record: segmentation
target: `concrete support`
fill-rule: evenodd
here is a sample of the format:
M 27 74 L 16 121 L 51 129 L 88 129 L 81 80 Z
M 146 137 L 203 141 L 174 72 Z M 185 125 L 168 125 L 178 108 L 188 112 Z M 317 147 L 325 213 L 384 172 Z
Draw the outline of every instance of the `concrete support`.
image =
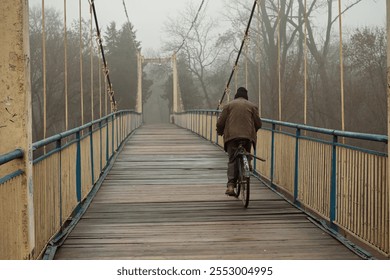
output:
M 23 201 L 22 214 L 22 221 L 14 221 L 20 225 L 18 229 L 21 231 L 23 238 L 18 245 L 19 256 L 26 259 L 31 258 L 34 250 L 34 222 L 33 199 L 32 160 L 32 129 L 30 70 L 29 37 L 28 4 L 28 0 L 2 0 L 0 11 L 0 36 L 1 40 L 0 59 L 0 154 L 10 152 L 18 148 L 24 151 L 24 158 L 19 160 L 15 160 L 8 164 L 0 170 L 0 176 L 8 174 L 17 170 L 23 171 L 20 189 L 21 189 Z
M 142 113 L 142 68 L 143 58 L 140 52 L 138 52 L 137 55 L 137 69 L 138 73 L 137 77 L 138 77 L 137 91 L 136 112 L 141 113 Z
M 389 140 L 390 138 L 390 45 L 388 42 L 387 47 L 387 97 L 388 117 L 388 127 L 387 125 Z M 390 1 L 386 1 L 387 19 L 387 38 L 390 38 Z M 390 165 L 388 161 L 387 167 L 388 165 L 387 176 L 387 185 L 388 189 L 387 193 L 389 197 L 387 201 L 390 201 L 390 178 L 389 180 L 390 172 Z M 390 242 L 390 221 L 389 224 L 388 236 L 386 238 L 389 240 L 386 242 Z M 390 149 L 388 144 L 388 155 L 390 155 Z M 386 210 L 390 212 L 390 207 Z M 390 217 L 390 213 L 388 213 L 389 215 Z

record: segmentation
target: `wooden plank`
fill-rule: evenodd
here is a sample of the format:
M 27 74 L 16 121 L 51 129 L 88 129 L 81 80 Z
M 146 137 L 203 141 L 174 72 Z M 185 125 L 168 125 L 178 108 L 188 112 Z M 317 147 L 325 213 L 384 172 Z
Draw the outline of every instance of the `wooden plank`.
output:
M 220 148 L 188 131 L 171 125 L 161 126 L 154 125 L 141 127 L 128 142 L 89 208 L 56 255 L 56 259 L 359 259 L 356 255 L 311 223 L 302 212 L 292 206 L 256 179 L 252 177 L 251 200 L 248 209 L 243 208 L 241 202 L 234 198 L 225 196 L 227 156 Z

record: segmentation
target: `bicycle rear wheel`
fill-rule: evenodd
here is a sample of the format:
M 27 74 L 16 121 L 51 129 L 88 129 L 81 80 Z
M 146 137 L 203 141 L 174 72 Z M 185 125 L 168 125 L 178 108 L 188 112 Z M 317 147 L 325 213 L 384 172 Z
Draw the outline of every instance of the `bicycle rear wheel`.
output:
M 241 181 L 243 176 L 242 167 L 243 166 L 241 160 L 242 159 L 236 159 L 238 162 L 238 178 L 236 184 L 236 197 L 238 198 L 240 196 L 241 186 Z
M 248 177 L 246 177 L 244 181 L 242 181 L 240 194 L 242 203 L 245 208 L 247 208 L 249 204 L 250 190 L 250 178 Z
M 246 174 L 244 165 L 242 161 L 242 159 L 240 159 L 239 163 L 239 177 L 237 187 L 237 196 L 240 197 L 244 207 L 247 208 L 249 204 L 250 192 L 250 177 L 245 176 L 245 174 Z

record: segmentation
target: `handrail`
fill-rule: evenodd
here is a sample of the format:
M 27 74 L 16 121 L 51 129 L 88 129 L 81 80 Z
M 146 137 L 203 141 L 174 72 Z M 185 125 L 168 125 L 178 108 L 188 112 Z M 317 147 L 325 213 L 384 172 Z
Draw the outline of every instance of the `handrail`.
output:
M 263 118 L 261 119 L 263 123 L 267 123 L 272 125 L 276 125 L 308 131 L 320 133 L 328 135 L 342 137 L 358 139 L 386 143 L 384 144 L 388 144 L 388 135 L 375 134 L 361 133 L 357 132 L 345 131 L 330 129 L 322 128 L 311 126 L 300 124 L 274 120 Z M 192 109 L 185 112 L 177 113 L 178 115 L 182 114 L 191 113 L 221 113 L 221 110 L 205 109 Z
M 108 119 L 114 115 L 118 115 L 125 113 L 130 113 L 141 114 L 139 113 L 138 113 L 133 110 L 123 110 L 115 112 L 114 112 L 106 116 L 101 118 L 85 124 L 79 127 L 74 128 L 64 132 L 57 134 L 42 140 L 33 143 L 33 150 L 35 150 L 47 145 L 65 138 L 82 131 L 92 126 Z
M 122 110 L 117 112 L 114 112 L 106 116 L 83 125 L 55 135 L 49 137 L 45 139 L 40 140 L 32 144 L 33 150 L 36 150 L 42 147 L 50 144 L 54 142 L 58 141 L 71 135 L 86 129 L 115 115 L 126 113 L 130 113 L 141 114 L 132 110 Z M 0 166 L 15 159 L 22 158 L 24 155 L 24 151 L 20 149 L 15 149 L 17 150 L 1 155 L 0 156 Z
M 24 154 L 24 151 L 21 149 L 15 149 L 14 151 L 1 155 L 0 156 L 0 165 L 2 165 L 7 163 L 13 160 L 23 158 Z
M 379 142 L 388 143 L 388 136 L 384 135 L 377 134 L 373 134 L 354 132 L 337 130 L 322 128 L 311 126 L 300 124 L 286 122 L 273 120 L 262 118 L 261 120 L 265 123 L 283 126 L 297 129 L 320 133 L 335 136 L 351 138 L 373 141 Z

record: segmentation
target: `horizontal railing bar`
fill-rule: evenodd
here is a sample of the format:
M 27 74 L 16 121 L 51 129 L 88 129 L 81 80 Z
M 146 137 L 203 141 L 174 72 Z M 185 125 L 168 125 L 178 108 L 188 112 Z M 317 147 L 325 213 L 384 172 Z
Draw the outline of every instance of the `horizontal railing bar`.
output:
M 61 151 L 70 146 L 76 143 L 80 140 L 80 141 L 91 136 L 91 132 L 88 132 L 87 133 L 80 137 L 80 139 L 75 139 L 66 143 L 65 144 L 60 146 L 41 156 L 40 157 L 33 160 L 33 164 L 35 164 L 47 158 L 53 154 L 54 154 Z M 92 131 L 92 133 L 99 131 L 103 128 L 106 127 L 108 123 L 106 123 L 100 127 L 96 128 Z M 59 139 L 52 141 L 54 142 L 60 140 L 64 138 L 58 138 Z
M 61 133 L 55 135 L 42 140 L 38 141 L 33 144 L 33 150 L 35 150 L 47 145 L 65 138 L 84 130 L 100 122 L 108 119 L 114 115 L 121 115 L 125 113 L 131 113 L 140 115 L 140 113 L 138 113 L 133 110 L 121 110 L 123 111 L 114 112 L 100 119 L 98 119 L 83 125 Z
M 13 151 L 2 155 L 0 155 L 0 165 L 7 163 L 13 160 L 23 158 L 24 154 L 24 151 L 20 149 L 17 149 Z
M 304 130 L 329 135 L 356 139 L 380 142 L 388 144 L 388 135 L 373 134 L 344 131 L 329 129 L 310 126 L 301 124 L 285 122 L 263 118 L 261 120 L 265 123 L 277 125 L 291 128 Z M 179 113 L 175 113 L 179 115 L 181 114 L 192 113 L 204 113 L 208 112 L 215 113 L 220 113 L 222 110 L 202 109 L 195 110 L 189 110 L 185 112 Z
M 273 124 L 292 128 L 298 129 L 330 135 L 342 137 L 352 138 L 356 139 L 374 141 L 379 142 L 388 143 L 388 136 L 385 135 L 373 134 L 362 133 L 345 131 L 335 130 L 323 128 L 314 127 L 301 124 L 291 123 L 273 120 L 267 119 L 262 118 L 261 120 L 265 123 Z
M 6 182 L 23 174 L 24 172 L 20 169 L 16 171 L 10 174 L 9 174 L 4 177 L 0 178 L 0 184 L 4 184 Z
M 351 145 L 345 144 L 338 142 L 336 142 L 336 143 L 331 140 L 326 140 L 312 137 L 308 136 L 301 135 L 300 134 L 299 139 L 311 141 L 328 145 L 334 145 L 338 147 L 349 148 L 349 149 L 368 153 L 374 155 L 382 156 L 386 157 L 387 153 L 382 152 L 368 149 Z M 292 137 L 297 137 L 293 133 L 285 132 L 277 130 L 274 130 L 275 133 L 285 135 Z M 265 130 L 272 132 L 272 128 L 261 128 Z

